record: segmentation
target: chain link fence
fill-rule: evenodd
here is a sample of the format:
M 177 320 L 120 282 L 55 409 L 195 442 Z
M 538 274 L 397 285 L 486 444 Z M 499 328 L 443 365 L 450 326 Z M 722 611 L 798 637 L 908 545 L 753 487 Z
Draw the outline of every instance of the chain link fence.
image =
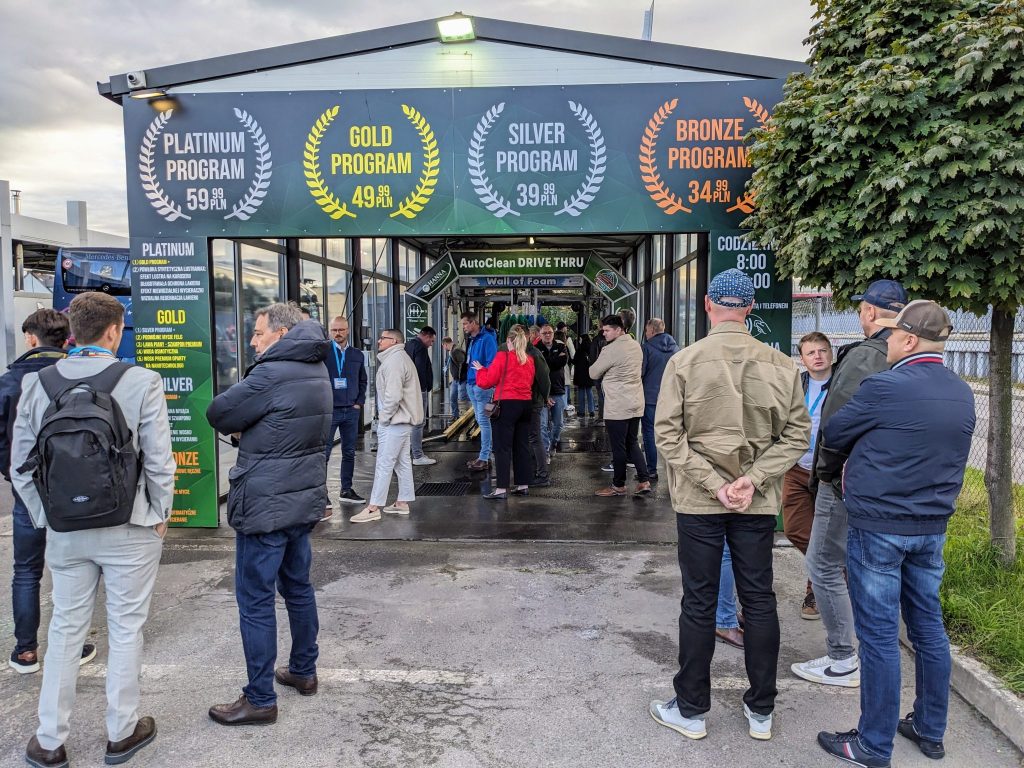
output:
M 975 394 L 977 418 L 963 494 L 964 501 L 971 503 L 984 503 L 987 498 L 982 476 L 987 455 L 988 412 L 989 338 L 991 327 L 991 314 L 980 316 L 961 311 L 949 312 L 954 331 L 946 346 L 946 364 L 969 383 Z M 830 340 L 834 350 L 846 344 L 864 339 L 856 309 L 838 309 L 830 295 L 816 295 L 795 296 L 793 304 L 792 350 L 793 357 L 798 359 L 798 341 L 805 334 L 814 331 L 824 333 Z M 1011 465 L 1014 484 L 1024 484 L 1024 309 L 1016 317 L 1011 371 L 1014 389 L 1012 417 L 1014 427 Z M 1022 513 L 1021 495 L 1015 494 L 1017 515 Z

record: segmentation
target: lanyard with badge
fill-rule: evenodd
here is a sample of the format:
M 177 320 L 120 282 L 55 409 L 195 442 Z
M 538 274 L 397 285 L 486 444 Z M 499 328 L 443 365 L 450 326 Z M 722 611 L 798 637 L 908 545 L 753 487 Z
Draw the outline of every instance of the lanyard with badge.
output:
M 85 357 L 94 356 L 99 356 L 114 357 L 113 353 L 108 349 L 93 345 L 86 345 L 82 346 L 77 346 L 69 350 L 66 354 L 70 357 L 75 356 L 81 356 Z
M 334 389 L 339 390 L 348 390 L 348 385 L 347 377 L 343 376 L 345 359 L 348 347 L 347 347 L 339 353 L 337 344 L 332 344 L 337 365 L 338 375 L 333 381 Z
M 824 382 L 817 396 L 812 404 L 808 405 L 809 416 L 813 419 L 815 413 L 818 409 L 827 391 L 826 386 L 827 382 Z M 813 451 L 817 437 L 816 433 L 812 430 L 810 442 L 809 451 Z M 805 395 L 805 405 L 808 404 L 810 392 L 808 391 Z

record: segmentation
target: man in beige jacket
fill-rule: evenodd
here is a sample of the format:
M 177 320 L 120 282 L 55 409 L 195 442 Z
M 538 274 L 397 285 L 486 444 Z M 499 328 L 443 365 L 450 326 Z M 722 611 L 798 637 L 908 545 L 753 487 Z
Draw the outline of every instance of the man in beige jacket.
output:
M 750 277 L 733 268 L 712 279 L 704 304 L 711 323 L 710 335 L 672 356 L 666 367 L 655 415 L 656 444 L 665 461 L 672 502 L 677 513 L 678 557 L 684 590 L 679 621 L 679 671 L 674 680 L 675 697 L 667 702 L 651 701 L 650 712 L 656 721 L 695 740 L 706 736 L 704 717 L 711 707 L 710 665 L 715 646 L 715 617 L 724 540 L 730 548 L 738 593 L 745 617 L 745 664 L 750 685 L 742 699 L 752 738 L 770 739 L 775 698 L 780 637 L 772 568 L 772 548 L 784 474 L 808 449 L 811 427 L 797 368 L 789 356 L 752 338 L 744 323 L 754 304 L 754 287 Z
M 620 315 L 609 315 L 602 320 L 602 330 L 606 343 L 596 361 L 589 368 L 590 379 L 602 379 L 605 394 L 604 419 L 612 453 L 613 477 L 611 486 L 596 491 L 595 495 L 603 497 L 625 496 L 627 492 L 626 485 L 627 459 L 635 465 L 638 483 L 633 495 L 646 495 L 652 492 L 644 455 L 638 443 L 639 427 L 644 408 L 644 396 L 642 380 L 643 351 L 638 342 L 627 334 Z
M 368 506 L 349 520 L 355 524 L 380 520 L 382 511 L 393 514 L 407 515 L 411 512 L 408 503 L 415 500 L 411 452 L 411 434 L 413 426 L 422 423 L 424 413 L 418 373 L 415 365 L 405 350 L 401 330 L 387 329 L 382 331 L 378 341 L 378 365 L 375 380 L 375 392 L 377 412 L 377 450 L 374 482 Z M 393 471 L 397 475 L 399 484 L 397 501 L 392 505 L 386 504 Z

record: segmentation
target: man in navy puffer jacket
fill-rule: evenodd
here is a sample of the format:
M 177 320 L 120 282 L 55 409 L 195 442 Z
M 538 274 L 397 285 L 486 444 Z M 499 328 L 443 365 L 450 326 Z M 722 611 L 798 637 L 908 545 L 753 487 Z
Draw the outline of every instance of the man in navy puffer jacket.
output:
M 932 301 L 913 301 L 894 318 L 876 321 L 893 330 L 887 341 L 887 359 L 893 368 L 866 378 L 852 399 L 823 426 L 827 445 L 849 455 L 843 477 L 844 499 L 848 512 L 848 579 L 861 660 L 861 717 L 857 730 L 835 734 L 822 732 L 817 739 L 825 751 L 858 765 L 879 768 L 889 767 L 896 731 L 914 742 L 927 757 L 942 758 L 950 679 L 950 652 L 938 597 L 944 569 L 942 557 L 947 521 L 952 514 L 961 487 L 975 423 L 974 395 L 968 385 L 943 365 L 943 349 L 952 329 L 945 311 Z M 899 625 L 901 610 L 915 654 L 917 689 L 913 712 L 899 720 L 900 686 Z
M 257 312 L 252 344 L 258 357 L 241 381 L 216 397 L 206 413 L 211 426 L 225 434 L 239 434 L 239 455 L 229 475 L 228 522 L 236 531 L 236 595 L 249 682 L 236 702 L 211 707 L 210 718 L 224 725 L 265 724 L 277 721 L 275 680 L 308 696 L 316 692 L 318 615 L 310 578 L 311 554 L 309 534 L 327 505 L 325 450 L 333 413 L 332 388 L 324 362 L 331 346 L 318 322 L 303 321 L 298 307 L 276 303 Z M 277 630 L 275 610 L 275 585 L 286 602 L 292 636 L 289 664 L 275 670 Z

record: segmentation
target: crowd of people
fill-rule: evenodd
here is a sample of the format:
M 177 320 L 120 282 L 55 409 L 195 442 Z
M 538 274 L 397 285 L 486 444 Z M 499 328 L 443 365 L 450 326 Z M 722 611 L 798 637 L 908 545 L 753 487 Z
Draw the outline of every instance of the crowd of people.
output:
M 865 340 L 842 348 L 833 363 L 831 342 L 816 332 L 798 342 L 803 373 L 790 356 L 753 339 L 745 322 L 754 305 L 754 283 L 737 269 L 713 278 L 704 303 L 711 327 L 707 337 L 680 351 L 657 317 L 646 322 L 641 345 L 618 314 L 602 318 L 597 340 L 550 326 L 510 325 L 503 342 L 470 311 L 460 317 L 468 347 L 443 338 L 453 414 L 468 399 L 480 428 L 480 450 L 465 469 L 497 473 L 483 497 L 496 502 L 551 483 L 550 459 L 558 450 L 572 381 L 578 414 L 602 419 L 611 453 L 611 484 L 594 491 L 597 497 L 627 496 L 628 467 L 635 469 L 634 495 L 649 495 L 661 468 L 676 517 L 683 594 L 679 622 L 679 667 L 671 700 L 650 702 L 654 720 L 692 739 L 704 738 L 711 701 L 711 660 L 717 640 L 743 649 L 750 686 L 742 698 L 750 737 L 772 738 L 780 636 L 772 567 L 776 516 L 781 508 L 786 536 L 805 557 L 808 580 L 800 615 L 823 622 L 826 654 L 791 667 L 805 681 L 861 689 L 861 717 L 856 729 L 817 736 L 823 750 L 865 768 L 889 767 L 896 732 L 913 741 L 927 757 L 942 758 L 950 675 L 949 648 L 938 599 L 945 527 L 960 489 L 975 421 L 971 389 L 941 363 L 951 328 L 946 311 L 931 301 L 910 301 L 899 282 L 878 280 L 856 299 Z M 0 463 L 14 490 L 14 604 L 16 645 L 9 665 L 23 674 L 37 671 L 43 555 L 53 575 L 53 603 L 36 730 L 25 751 L 31 766 L 63 767 L 78 668 L 96 655 L 86 641 L 101 573 L 108 593 L 107 764 L 124 763 L 157 736 L 154 718 L 138 715 L 142 638 L 173 500 L 175 465 L 162 381 L 156 373 L 115 359 L 125 322 L 119 301 L 97 292 L 76 296 L 67 315 L 39 309 L 22 326 L 28 350 L 0 380 Z M 209 708 L 209 718 L 222 725 L 269 724 L 279 717 L 274 682 L 308 696 L 317 693 L 318 615 L 312 583 L 310 533 L 333 510 L 327 489 L 327 462 L 337 433 L 342 453 L 340 503 L 363 505 L 353 524 L 410 513 L 415 494 L 412 466 L 436 463 L 422 451 L 434 374 L 429 352 L 438 334 L 427 325 L 409 340 L 395 328 L 378 336 L 374 390 L 377 443 L 373 485 L 367 500 L 353 488 L 355 448 L 369 385 L 366 354 L 350 345 L 347 318 L 332 318 L 328 332 L 293 305 L 278 303 L 257 311 L 251 342 L 257 358 L 239 382 L 216 396 L 206 414 L 211 425 L 239 446 L 227 503 L 227 521 L 236 533 L 235 588 L 248 681 L 237 700 Z M 916 696 L 912 712 L 900 719 L 900 612 L 915 650 Z M 292 640 L 287 664 L 277 667 L 276 593 L 284 598 Z M 397 499 L 387 501 L 393 475 L 398 479 Z

